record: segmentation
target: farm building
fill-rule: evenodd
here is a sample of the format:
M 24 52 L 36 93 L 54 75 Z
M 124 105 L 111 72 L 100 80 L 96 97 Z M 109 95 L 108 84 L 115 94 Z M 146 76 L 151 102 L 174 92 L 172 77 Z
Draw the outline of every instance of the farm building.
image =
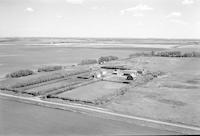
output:
M 132 73 L 133 74 L 129 74 L 127 77 L 127 80 L 135 80 L 137 76 L 136 74 Z
M 123 74 L 123 72 L 119 70 L 117 70 L 115 69 L 112 74 L 120 76 L 124 75 Z
M 124 70 L 123 73 L 123 75 L 127 76 L 133 73 L 137 75 L 137 70 Z
M 97 78 L 101 78 L 105 76 L 106 76 L 107 72 L 108 71 L 102 70 L 97 70 L 99 71 L 91 72 L 79 75 L 78 78 L 85 79 Z
M 128 75 L 127 78 L 127 80 L 133 80 L 133 77 L 130 75 Z
M 89 75 L 91 75 L 91 77 L 96 78 L 102 78 L 102 72 L 100 71 L 95 71 L 97 72 L 93 72 Z
M 145 74 L 145 70 L 144 69 L 142 70 L 137 70 L 137 73 L 140 74 Z
M 138 75 L 138 74 L 137 70 L 125 70 L 124 72 L 123 70 L 123 75 L 126 76 L 128 77 L 125 79 L 130 80 L 135 80 Z
M 118 75 L 117 74 L 118 71 L 115 69 L 112 74 Z

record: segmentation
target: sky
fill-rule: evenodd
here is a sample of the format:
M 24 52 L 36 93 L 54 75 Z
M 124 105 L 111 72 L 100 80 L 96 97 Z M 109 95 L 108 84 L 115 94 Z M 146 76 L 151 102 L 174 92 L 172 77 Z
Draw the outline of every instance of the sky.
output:
M 0 37 L 111 37 L 134 38 L 200 38 L 200 0 L 0 0 Z

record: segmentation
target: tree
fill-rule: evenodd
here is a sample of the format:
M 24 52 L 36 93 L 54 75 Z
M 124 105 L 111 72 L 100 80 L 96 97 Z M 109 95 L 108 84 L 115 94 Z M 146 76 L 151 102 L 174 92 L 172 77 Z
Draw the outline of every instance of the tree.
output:
M 31 75 L 35 73 L 31 70 L 25 69 L 26 70 L 22 70 L 16 71 L 12 73 L 7 74 L 6 77 L 9 78 L 17 78 L 30 75 Z

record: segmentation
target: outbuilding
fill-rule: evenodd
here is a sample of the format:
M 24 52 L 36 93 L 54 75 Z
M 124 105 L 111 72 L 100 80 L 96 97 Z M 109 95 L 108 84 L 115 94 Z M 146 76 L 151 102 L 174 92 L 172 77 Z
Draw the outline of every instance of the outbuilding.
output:
M 127 80 L 133 80 L 133 77 L 130 75 L 128 75 L 127 78 Z
M 135 80 L 137 76 L 135 75 L 137 74 L 132 73 L 130 74 L 128 74 L 126 79 L 129 80 Z

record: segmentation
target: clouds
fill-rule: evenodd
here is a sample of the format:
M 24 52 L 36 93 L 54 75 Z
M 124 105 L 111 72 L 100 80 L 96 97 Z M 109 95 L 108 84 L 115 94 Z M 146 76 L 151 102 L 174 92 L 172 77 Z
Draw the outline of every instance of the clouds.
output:
M 2 19 L 0 26 L 6 30 L 0 31 L 0 35 L 6 36 L 13 32 L 18 36 L 22 35 L 45 36 L 84 36 L 99 37 L 103 36 L 120 37 L 167 37 L 181 37 L 194 36 L 199 37 L 200 31 L 200 15 L 199 17 L 200 9 L 200 0 L 147 0 L 76 0 L 20 0 L 20 2 L 16 2 L 15 0 L 0 0 L 0 15 Z
M 121 10 L 120 13 L 121 15 L 130 14 L 130 13 L 134 16 L 144 16 L 144 13 L 142 12 L 146 11 L 150 11 L 155 9 L 147 5 L 143 4 L 139 4 L 133 7 Z
M 141 11 L 153 10 L 153 8 L 147 5 L 141 4 L 138 5 L 134 7 L 129 8 L 121 10 L 122 13 L 128 12 Z
M 147 5 L 143 4 L 140 4 L 136 6 L 131 8 L 125 9 L 125 11 L 142 11 L 153 10 L 153 8 Z
M 67 3 L 74 4 L 83 4 L 84 0 L 66 0 Z
M 173 23 L 181 25 L 187 25 L 188 23 L 181 19 L 180 19 L 182 15 L 182 13 L 180 12 L 171 12 L 170 14 L 165 17 L 170 20 L 168 21 L 171 23 Z
M 189 5 L 194 4 L 194 0 L 182 0 L 182 4 L 185 5 Z
M 171 12 L 170 14 L 165 17 L 169 18 L 179 17 L 183 14 L 181 12 Z
M 194 5 L 200 2 L 200 0 L 182 0 L 181 4 L 182 2 L 182 5 L 186 6 L 189 5 Z
M 29 7 L 28 6 L 25 10 L 25 11 L 30 12 L 34 12 L 35 10 L 33 8 Z

